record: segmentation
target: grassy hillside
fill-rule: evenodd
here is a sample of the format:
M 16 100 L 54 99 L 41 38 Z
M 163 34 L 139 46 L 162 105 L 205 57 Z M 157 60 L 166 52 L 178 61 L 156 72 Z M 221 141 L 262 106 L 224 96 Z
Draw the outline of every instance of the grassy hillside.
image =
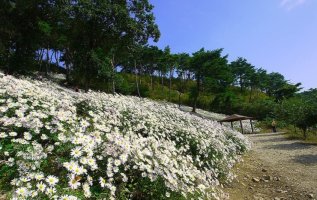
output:
M 168 104 L 130 96 L 114 95 L 96 92 L 80 93 L 61 87 L 53 83 L 22 79 L 18 79 L 0 74 L 0 160 L 0 182 L 1 190 L 6 192 L 8 198 L 25 199 L 81 199 L 88 198 L 99 199 L 103 198 L 110 199 L 212 199 L 221 198 L 220 182 L 224 181 L 231 177 L 230 169 L 238 159 L 240 155 L 250 148 L 250 143 L 243 135 L 213 121 L 204 119 L 179 110 L 176 105 Z

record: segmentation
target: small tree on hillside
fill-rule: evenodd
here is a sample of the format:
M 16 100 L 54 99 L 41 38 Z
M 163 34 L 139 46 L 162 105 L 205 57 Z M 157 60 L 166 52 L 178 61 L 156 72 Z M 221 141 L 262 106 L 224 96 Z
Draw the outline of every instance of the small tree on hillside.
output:
M 306 140 L 307 136 L 307 129 L 317 124 L 317 104 L 310 98 L 305 97 L 301 96 L 297 96 L 287 100 L 283 101 L 280 106 L 276 113 L 277 116 L 281 119 L 288 123 L 293 125 L 299 128 L 303 131 L 303 135 Z

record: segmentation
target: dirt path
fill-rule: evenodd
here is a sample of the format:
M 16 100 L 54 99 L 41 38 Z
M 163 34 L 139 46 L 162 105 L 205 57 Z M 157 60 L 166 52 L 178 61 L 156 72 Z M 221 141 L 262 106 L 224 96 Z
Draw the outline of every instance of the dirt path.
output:
M 233 182 L 226 186 L 225 190 L 230 194 L 231 199 L 235 200 L 244 199 L 264 200 L 269 199 L 279 200 L 284 199 L 296 199 L 300 200 L 305 199 L 316 199 L 317 193 L 317 145 L 313 145 L 305 144 L 300 141 L 286 139 L 282 133 L 269 133 L 265 134 L 260 134 L 248 135 L 254 144 L 251 152 L 244 157 L 244 161 L 236 166 L 235 171 L 237 177 Z

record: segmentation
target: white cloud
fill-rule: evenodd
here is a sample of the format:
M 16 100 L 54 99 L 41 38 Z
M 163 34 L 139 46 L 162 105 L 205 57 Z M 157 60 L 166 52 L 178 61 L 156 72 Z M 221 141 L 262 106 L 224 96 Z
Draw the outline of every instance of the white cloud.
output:
M 290 10 L 289 11 L 305 3 L 308 0 L 281 0 L 280 6 L 286 9 L 286 10 Z

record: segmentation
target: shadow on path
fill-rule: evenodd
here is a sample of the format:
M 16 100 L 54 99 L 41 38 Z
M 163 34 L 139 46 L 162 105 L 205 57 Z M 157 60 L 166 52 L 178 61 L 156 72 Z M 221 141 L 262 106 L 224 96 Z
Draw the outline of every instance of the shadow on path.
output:
M 310 155 L 305 155 L 297 156 L 293 159 L 294 161 L 295 162 L 303 164 L 314 165 L 312 164 L 317 164 L 317 155 L 309 154 Z
M 266 146 L 265 148 L 269 149 L 286 150 L 295 150 L 308 149 L 314 147 L 315 145 L 303 143 L 304 142 L 292 142 L 294 143 L 284 144 L 279 144 Z
M 266 137 L 270 136 L 268 137 L 274 136 L 278 136 L 283 135 L 286 133 L 284 132 L 279 132 L 275 133 L 266 133 L 254 134 L 250 134 L 250 137 L 255 137 L 253 138 L 262 137 Z
M 269 138 L 267 139 L 260 139 L 255 141 L 261 143 L 270 142 L 277 142 L 290 141 L 286 138 Z

